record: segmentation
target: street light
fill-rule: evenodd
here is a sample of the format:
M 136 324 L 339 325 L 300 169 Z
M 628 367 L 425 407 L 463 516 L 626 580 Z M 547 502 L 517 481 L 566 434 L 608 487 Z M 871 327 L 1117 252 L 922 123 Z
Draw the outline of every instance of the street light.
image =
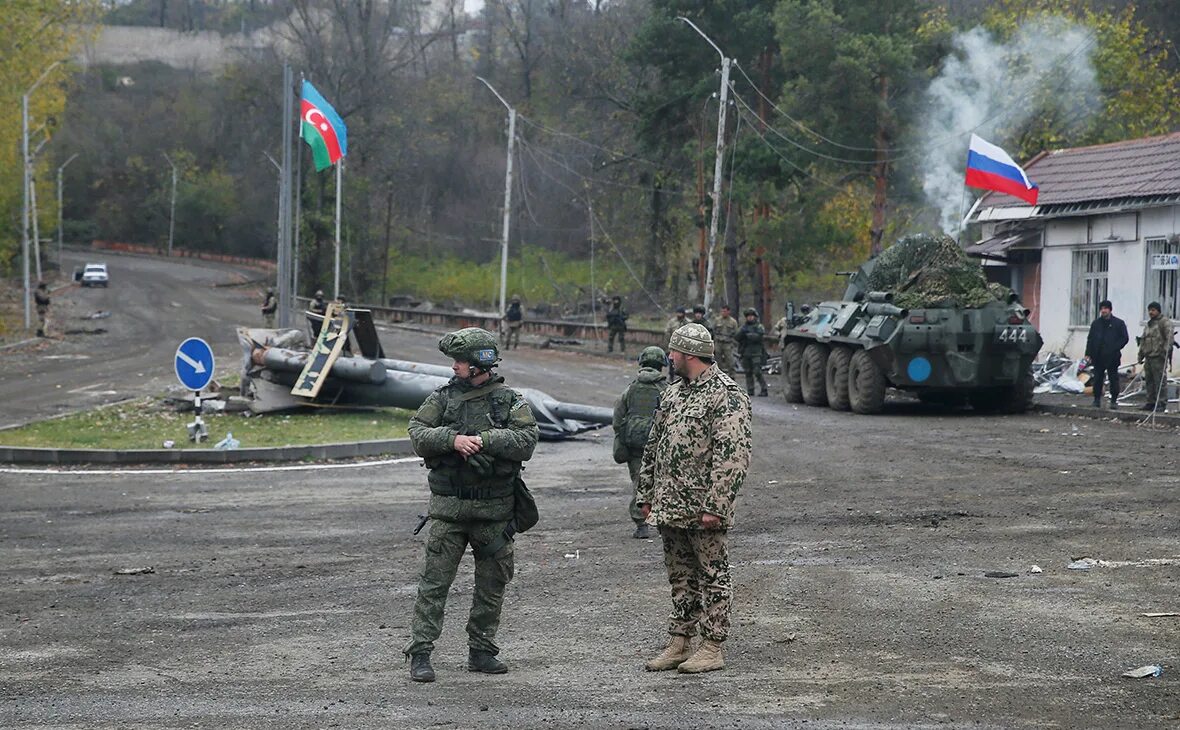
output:
M 505 198 L 503 216 L 500 284 L 500 303 L 499 312 L 501 320 L 506 316 L 506 287 L 508 248 L 509 241 L 511 206 L 512 170 L 515 130 L 516 112 L 494 88 L 490 83 L 481 77 L 475 77 L 484 84 L 509 111 L 509 122 L 506 169 Z
M 79 156 L 75 153 L 57 168 L 57 199 L 58 221 L 57 229 L 58 247 L 58 265 L 60 271 L 62 264 L 63 232 L 63 172 L 66 167 Z
M 24 325 L 26 330 L 31 327 L 31 300 L 29 247 L 30 189 L 29 120 L 29 97 L 53 70 L 62 62 L 56 61 L 47 67 L 33 84 L 22 96 L 22 186 L 23 190 L 22 213 L 22 243 L 24 302 Z
M 162 152 L 163 156 L 165 157 L 172 169 L 172 184 L 169 223 L 168 257 L 172 257 L 174 233 L 174 216 L 176 195 L 177 175 L 177 167 L 172 161 L 166 152 Z

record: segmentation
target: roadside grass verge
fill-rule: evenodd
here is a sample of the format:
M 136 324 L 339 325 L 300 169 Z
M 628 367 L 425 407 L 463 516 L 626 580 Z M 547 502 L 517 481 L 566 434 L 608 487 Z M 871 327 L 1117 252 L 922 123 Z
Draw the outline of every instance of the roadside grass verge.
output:
M 360 412 L 308 408 L 298 411 L 246 417 L 242 414 L 204 414 L 202 418 L 208 427 L 209 439 L 198 446 L 188 440 L 186 427 L 193 419 L 193 412 L 179 413 L 153 399 L 137 399 L 107 407 L 38 422 L 0 432 L 0 445 L 11 446 L 53 448 L 160 449 L 166 439 L 174 441 L 176 449 L 208 449 L 231 432 L 242 448 L 344 443 L 406 437 L 410 412 L 402 409 L 376 409 Z

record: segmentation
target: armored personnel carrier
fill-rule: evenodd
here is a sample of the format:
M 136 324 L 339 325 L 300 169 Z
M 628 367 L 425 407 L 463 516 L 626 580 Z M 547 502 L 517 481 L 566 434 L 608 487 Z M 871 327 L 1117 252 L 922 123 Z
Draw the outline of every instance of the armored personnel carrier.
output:
M 1031 405 L 1034 382 L 1029 369 L 1043 342 L 1014 293 L 987 284 L 978 263 L 967 260 L 954 241 L 945 236 L 920 236 L 905 238 L 851 274 L 843 300 L 819 303 L 805 320 L 784 331 L 782 373 L 786 401 L 868 414 L 881 412 L 889 386 L 914 393 L 923 401 L 955 405 L 968 403 L 978 411 L 1012 413 L 1023 412 Z

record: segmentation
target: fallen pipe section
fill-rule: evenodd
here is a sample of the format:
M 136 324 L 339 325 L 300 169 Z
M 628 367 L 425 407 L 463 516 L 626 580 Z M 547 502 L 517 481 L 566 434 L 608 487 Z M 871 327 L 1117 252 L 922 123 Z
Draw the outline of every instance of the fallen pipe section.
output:
M 449 382 L 452 374 L 450 367 L 385 358 L 373 360 L 357 357 L 339 357 L 332 366 L 330 374 L 315 403 L 337 406 L 372 407 L 393 407 L 416 410 L 434 390 Z M 611 424 L 613 416 L 613 409 L 562 402 L 541 391 L 528 388 L 516 388 L 528 402 L 535 416 L 542 440 L 560 440 Z M 246 378 L 257 378 L 289 388 L 294 385 L 305 364 L 309 353 L 277 347 L 257 346 L 251 353 Z M 274 410 L 272 405 L 259 409 L 267 411 Z M 255 390 L 256 398 L 261 391 Z

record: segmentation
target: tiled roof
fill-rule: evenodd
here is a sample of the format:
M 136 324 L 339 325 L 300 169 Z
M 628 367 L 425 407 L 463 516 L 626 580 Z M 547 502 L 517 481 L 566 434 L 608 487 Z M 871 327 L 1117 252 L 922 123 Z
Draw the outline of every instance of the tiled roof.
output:
M 1024 166 L 1027 175 L 1040 189 L 1037 205 L 1045 206 L 1101 200 L 1135 198 L 1180 193 L 1180 132 L 1167 135 L 1092 146 L 1064 149 L 1043 153 Z M 1001 193 L 990 192 L 985 195 L 979 207 L 1028 207 L 1024 201 Z

